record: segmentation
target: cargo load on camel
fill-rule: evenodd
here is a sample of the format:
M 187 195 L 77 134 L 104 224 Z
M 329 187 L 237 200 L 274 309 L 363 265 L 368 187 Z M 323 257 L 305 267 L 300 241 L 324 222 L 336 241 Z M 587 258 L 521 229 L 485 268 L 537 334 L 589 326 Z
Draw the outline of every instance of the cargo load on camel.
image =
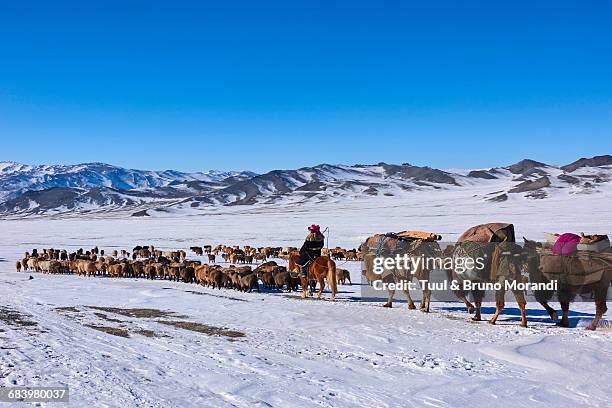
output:
M 539 249 L 541 270 L 545 278 L 550 281 L 555 280 L 561 284 L 576 287 L 591 285 L 601 280 L 604 273 L 612 267 L 612 256 L 608 235 L 587 235 L 583 233 L 579 235 L 571 233 L 556 234 L 546 233 L 547 244 Z
M 459 238 L 455 247 L 454 255 L 457 257 L 468 257 L 473 259 L 484 258 L 485 262 L 483 269 L 464 272 L 463 277 L 467 279 L 479 280 L 483 278 L 485 271 L 489 280 L 493 282 L 497 281 L 499 276 L 511 271 L 502 264 L 500 268 L 500 262 L 504 263 L 508 260 L 502 257 L 502 252 L 517 251 L 518 249 L 515 244 L 515 236 L 514 225 L 510 223 L 488 223 L 474 226 L 465 231 Z M 461 277 L 454 276 L 455 280 Z
M 585 244 L 576 243 L 576 249 L 568 254 L 559 254 L 557 242 L 566 234 L 559 235 L 553 246 L 550 242 L 553 234 L 548 234 L 546 245 L 525 239 L 525 250 L 530 282 L 556 282 L 557 289 L 553 291 L 535 291 L 534 294 L 539 303 L 548 310 L 553 309 L 547 304 L 555 293 L 562 308 L 563 315 L 559 324 L 563 327 L 569 327 L 569 305 L 576 295 L 587 295 L 594 299 L 596 307 L 595 317 L 587 329 L 595 330 L 600 320 L 607 309 L 606 302 L 608 295 L 609 288 L 612 282 L 612 253 L 607 236 L 589 236 L 582 234 L 579 241 Z M 585 245 L 589 247 L 602 241 L 601 251 L 579 249 L 577 245 Z M 550 317 L 556 320 L 556 313 Z
M 612 269 L 612 253 L 594 253 L 590 251 L 576 251 L 568 255 L 561 256 L 546 248 L 539 249 L 541 272 L 548 281 L 556 281 L 560 284 L 575 287 L 591 285 L 601 280 L 604 273 Z
M 403 269 L 384 267 L 382 273 L 375 272 L 375 262 L 377 258 L 390 258 L 400 255 L 406 255 L 410 257 L 421 257 L 432 258 L 441 256 L 442 252 L 437 241 L 441 240 L 441 236 L 435 233 L 420 231 L 404 231 L 396 233 L 392 232 L 383 234 L 376 234 L 366 239 L 359 248 L 363 258 L 363 268 L 362 273 L 369 282 L 381 281 L 385 284 L 398 283 L 402 281 L 408 282 L 415 278 L 421 283 L 425 281 L 429 282 L 430 271 L 425 265 L 421 264 L 411 271 Z M 420 311 L 429 312 L 431 292 L 426 284 L 423 288 L 423 296 L 420 306 Z M 402 290 L 406 296 L 409 309 L 416 309 L 407 287 Z M 384 307 L 391 307 L 395 290 L 388 289 L 388 299 Z
M 482 224 L 472 227 L 463 233 L 458 239 L 458 243 L 466 242 L 478 242 L 482 243 L 503 242 L 515 242 L 515 233 L 513 224 L 507 223 L 489 223 L 485 224 Z
M 429 232 L 419 231 L 403 231 L 395 234 L 400 238 L 412 239 L 417 240 L 421 240 L 429 242 L 438 241 L 442 240 L 441 235 Z
M 575 249 L 581 251 L 604 252 L 610 252 L 610 242 L 608 236 L 600 234 L 587 235 L 582 232 L 578 235 L 569 232 L 564 234 L 554 233 L 543 233 L 546 241 L 545 247 L 566 246 L 562 243 L 567 239 L 568 235 L 572 236 L 574 241 L 576 241 L 576 245 Z

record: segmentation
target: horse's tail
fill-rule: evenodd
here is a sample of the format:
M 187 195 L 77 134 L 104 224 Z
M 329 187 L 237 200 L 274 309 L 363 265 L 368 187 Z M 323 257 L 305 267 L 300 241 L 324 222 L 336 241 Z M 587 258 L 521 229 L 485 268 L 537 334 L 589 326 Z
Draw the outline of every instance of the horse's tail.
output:
M 335 262 L 328 255 L 328 263 L 327 267 L 328 271 L 328 280 L 332 294 L 332 300 L 333 300 L 337 291 L 337 287 L 336 266 Z

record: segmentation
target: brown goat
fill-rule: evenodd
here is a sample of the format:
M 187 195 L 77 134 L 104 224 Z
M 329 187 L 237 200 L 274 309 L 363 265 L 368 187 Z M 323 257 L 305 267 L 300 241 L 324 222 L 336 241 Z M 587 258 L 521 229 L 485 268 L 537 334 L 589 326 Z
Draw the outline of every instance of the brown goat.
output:
M 254 273 L 251 274 L 246 276 L 241 277 L 240 280 L 240 288 L 242 291 L 246 291 L 251 292 L 253 288 L 257 288 L 258 293 L 260 291 L 258 281 L 257 275 Z
M 345 269 L 337 268 L 336 272 L 338 284 L 339 283 L 344 285 L 346 282 L 348 279 L 349 285 L 353 285 L 352 284 L 349 271 Z

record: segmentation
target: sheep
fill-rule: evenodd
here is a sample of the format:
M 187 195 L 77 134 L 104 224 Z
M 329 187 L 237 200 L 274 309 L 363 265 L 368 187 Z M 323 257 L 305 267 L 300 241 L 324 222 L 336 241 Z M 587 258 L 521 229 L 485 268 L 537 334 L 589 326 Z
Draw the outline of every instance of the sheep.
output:
M 39 267 L 38 266 L 38 262 L 37 258 L 30 258 L 27 263 L 28 268 L 32 270 L 39 271 L 40 271 Z

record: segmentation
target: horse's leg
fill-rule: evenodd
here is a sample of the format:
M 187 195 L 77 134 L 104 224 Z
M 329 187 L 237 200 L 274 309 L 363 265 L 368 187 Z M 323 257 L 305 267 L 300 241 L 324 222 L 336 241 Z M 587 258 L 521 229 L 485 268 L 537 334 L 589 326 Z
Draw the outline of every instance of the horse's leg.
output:
M 319 275 L 317 278 L 320 288 L 317 294 L 317 299 L 320 300 L 325 286 L 325 281 L 323 276 Z
M 337 272 L 335 264 L 330 258 L 328 258 L 327 271 L 327 276 L 329 287 L 330 285 L 331 295 L 330 299 L 332 302 L 336 299 L 335 298 L 337 291 Z
M 604 297 L 603 301 L 602 299 L 596 299 L 596 312 L 595 317 L 589 326 L 586 327 L 586 329 L 591 330 L 595 330 L 597 327 L 598 323 L 603 315 L 607 310 L 606 302 Z
M 302 297 L 303 298 L 307 298 L 308 296 L 308 291 L 309 289 L 308 282 L 307 278 L 300 276 L 300 280 L 302 287 L 303 292 Z
M 472 292 L 474 297 L 475 303 L 475 314 L 473 318 L 471 319 L 474 321 L 481 321 L 481 309 L 482 299 L 484 296 L 484 292 L 480 290 L 473 290 Z
M 385 307 L 391 308 L 392 306 L 392 301 L 394 296 L 395 290 L 388 290 L 388 298 L 387 303 L 382 306 Z

